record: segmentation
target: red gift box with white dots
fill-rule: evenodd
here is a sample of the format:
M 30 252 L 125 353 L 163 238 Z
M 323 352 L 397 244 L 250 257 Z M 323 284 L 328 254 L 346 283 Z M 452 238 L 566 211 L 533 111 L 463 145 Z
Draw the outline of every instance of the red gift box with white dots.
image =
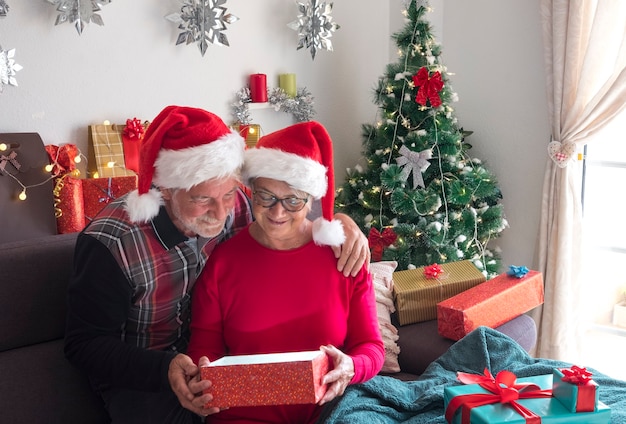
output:
M 329 361 L 326 354 L 318 350 L 301 352 L 251 355 L 227 356 L 213 362 L 209 365 L 201 368 L 201 378 L 211 380 L 212 386 L 205 392 L 212 393 L 213 399 L 206 407 L 227 407 L 302 404 L 316 403 L 322 398 L 326 391 L 326 386 L 322 384 L 322 379 L 329 369 Z

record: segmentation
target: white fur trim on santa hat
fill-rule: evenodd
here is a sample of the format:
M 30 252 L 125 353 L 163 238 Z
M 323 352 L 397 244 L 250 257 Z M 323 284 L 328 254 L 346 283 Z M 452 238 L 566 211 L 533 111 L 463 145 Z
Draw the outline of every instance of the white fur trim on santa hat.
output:
M 268 178 L 286 182 L 293 188 L 308 193 L 316 199 L 320 199 L 326 194 L 327 186 L 326 167 L 315 160 L 281 150 L 269 148 L 246 149 L 245 156 L 245 161 L 242 172 L 243 183 L 250 186 L 251 180 L 260 177 Z
M 242 137 L 235 132 L 230 132 L 209 143 L 197 146 L 177 150 L 161 149 L 155 162 L 155 173 L 152 181 L 158 186 L 165 188 L 179 188 L 187 190 L 198 184 L 211 179 L 228 177 L 238 173 L 243 161 L 243 155 L 245 144 Z
M 160 206 L 164 204 L 160 191 L 156 189 L 150 189 L 149 192 L 139 196 L 138 190 L 135 189 L 128 194 L 124 207 L 129 216 L 130 220 L 135 223 L 144 223 L 149 221 L 153 218 L 158 215 Z
M 314 242 L 318 245 L 339 246 L 343 244 L 346 238 L 343 228 L 343 224 L 338 220 L 327 221 L 322 216 L 313 221 L 312 229 Z

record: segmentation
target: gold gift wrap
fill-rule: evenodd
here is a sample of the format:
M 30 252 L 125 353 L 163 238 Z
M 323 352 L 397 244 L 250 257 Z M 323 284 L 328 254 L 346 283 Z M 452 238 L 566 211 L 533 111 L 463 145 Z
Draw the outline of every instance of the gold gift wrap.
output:
M 135 176 L 135 172 L 126 168 L 122 136 L 125 125 L 109 124 L 100 124 L 88 126 L 88 172 L 90 177 L 96 177 L 105 178 L 112 177 Z
M 444 272 L 436 279 L 429 279 L 423 274 L 426 267 L 394 272 L 393 276 L 394 284 L 394 298 L 399 324 L 403 325 L 437 319 L 437 303 L 442 301 L 486 281 L 486 277 L 476 267 L 470 260 L 464 260 L 440 265 Z

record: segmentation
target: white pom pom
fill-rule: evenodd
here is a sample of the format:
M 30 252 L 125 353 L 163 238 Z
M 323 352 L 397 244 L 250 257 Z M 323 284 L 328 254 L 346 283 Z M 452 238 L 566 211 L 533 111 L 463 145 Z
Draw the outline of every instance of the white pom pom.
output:
M 131 221 L 135 223 L 144 223 L 149 221 L 153 218 L 158 215 L 159 209 L 163 202 L 160 191 L 156 189 L 150 189 L 148 193 L 139 196 L 138 190 L 135 190 L 129 193 L 126 200 L 125 209 L 128 214 Z
M 346 237 L 344 232 L 342 223 L 338 220 L 328 221 L 321 217 L 313 221 L 313 227 L 312 229 L 314 242 L 318 245 L 339 246 L 344 243 Z

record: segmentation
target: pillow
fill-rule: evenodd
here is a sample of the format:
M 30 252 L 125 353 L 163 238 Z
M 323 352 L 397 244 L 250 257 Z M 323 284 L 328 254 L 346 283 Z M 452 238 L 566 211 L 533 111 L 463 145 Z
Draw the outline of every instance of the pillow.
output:
M 375 262 L 370 264 L 370 271 L 373 280 L 376 298 L 378 322 L 385 349 L 385 360 L 380 373 L 396 373 L 400 371 L 400 367 L 398 361 L 398 355 L 400 351 L 397 341 L 399 337 L 397 328 L 391 322 L 391 315 L 395 310 L 393 299 L 393 273 L 397 267 L 397 262 L 393 261 L 384 261 L 380 262 Z

